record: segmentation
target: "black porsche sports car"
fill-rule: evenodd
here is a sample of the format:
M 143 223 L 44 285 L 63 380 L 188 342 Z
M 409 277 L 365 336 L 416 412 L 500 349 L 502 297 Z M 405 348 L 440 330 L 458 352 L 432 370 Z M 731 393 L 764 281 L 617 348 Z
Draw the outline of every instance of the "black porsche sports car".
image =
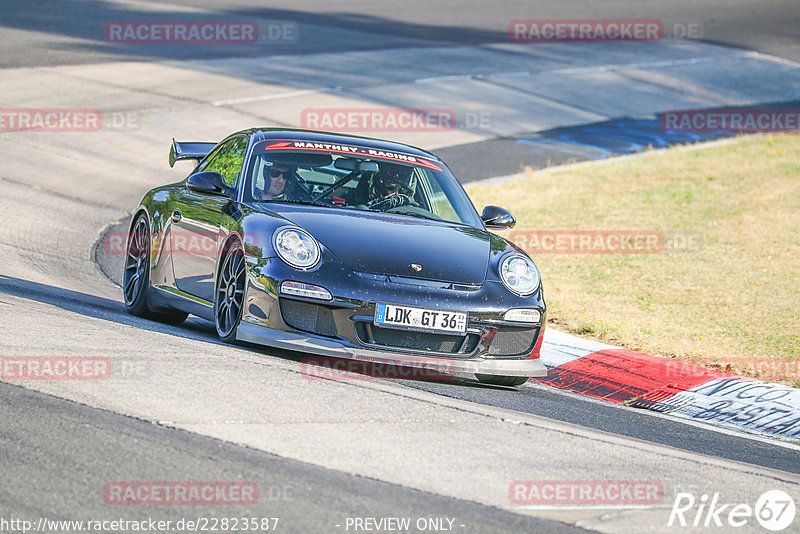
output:
M 545 307 L 539 273 L 533 261 L 516 245 L 486 230 L 510 228 L 516 223 L 510 212 L 489 205 L 480 217 L 460 184 L 440 159 L 425 151 L 405 145 L 363 137 L 288 129 L 250 129 L 231 135 L 219 143 L 172 143 L 169 163 L 189 158 L 200 161 L 185 180 L 148 191 L 134 212 L 127 238 L 123 291 L 126 308 L 133 314 L 180 324 L 190 313 L 214 322 L 220 337 L 319 355 L 406 366 L 448 368 L 458 376 L 509 387 L 547 373 L 538 356 L 545 323 Z

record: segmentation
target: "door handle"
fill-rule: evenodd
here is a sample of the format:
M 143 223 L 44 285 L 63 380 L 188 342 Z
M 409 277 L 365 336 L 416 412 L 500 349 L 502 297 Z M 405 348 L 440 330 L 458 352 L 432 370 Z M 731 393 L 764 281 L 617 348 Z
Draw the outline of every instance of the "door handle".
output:
M 175 210 L 172 216 L 172 221 L 175 223 L 177 223 L 181 221 L 182 217 L 180 210 Z

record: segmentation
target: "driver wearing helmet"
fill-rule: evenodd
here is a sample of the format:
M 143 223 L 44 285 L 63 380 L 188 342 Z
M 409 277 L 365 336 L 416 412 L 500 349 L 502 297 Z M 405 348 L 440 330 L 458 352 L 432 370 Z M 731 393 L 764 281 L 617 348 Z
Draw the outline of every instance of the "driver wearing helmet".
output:
M 371 198 L 366 204 L 368 208 L 384 211 L 407 205 L 418 205 L 414 198 L 416 187 L 416 180 L 412 167 L 386 163 L 382 163 L 379 171 L 372 177 Z
M 263 174 L 263 184 L 261 188 L 257 180 L 255 188 L 255 195 L 256 199 L 264 201 L 269 200 L 286 200 L 291 189 L 289 181 L 294 175 L 296 171 L 294 167 L 280 164 L 273 164 L 269 161 L 265 163 Z

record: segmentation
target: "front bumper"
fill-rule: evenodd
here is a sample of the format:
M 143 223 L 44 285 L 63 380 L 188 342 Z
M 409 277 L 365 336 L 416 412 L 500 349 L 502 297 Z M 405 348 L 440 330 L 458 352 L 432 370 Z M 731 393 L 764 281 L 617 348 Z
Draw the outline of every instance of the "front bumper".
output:
M 352 272 L 339 263 L 326 262 L 319 268 L 303 272 L 291 268 L 276 258 L 247 258 L 248 274 L 242 321 L 237 331 L 238 340 L 322 356 L 343 358 L 390 365 L 424 368 L 443 367 L 457 376 L 473 379 L 475 374 L 538 377 L 546 375 L 546 368 L 537 358 L 545 319 L 545 306 L 540 290 L 528 297 L 520 297 L 507 291 L 501 282 L 487 281 L 480 285 L 470 286 Z M 468 313 L 467 333 L 463 336 L 422 333 L 378 327 L 372 323 L 377 302 L 450 311 L 459 311 Z M 284 295 L 280 291 L 281 283 L 288 280 L 323 286 L 333 294 L 331 301 Z M 502 319 L 509 308 L 535 308 L 541 310 L 542 322 L 538 324 L 509 323 Z
M 483 358 L 463 359 L 425 356 L 358 348 L 346 345 L 333 339 L 323 339 L 319 337 L 281 331 L 242 321 L 237 330 L 236 336 L 237 340 L 288 350 L 303 352 L 326 357 L 345 358 L 388 365 L 402 366 L 428 370 L 438 370 L 443 374 L 461 378 L 474 379 L 476 374 L 511 376 L 542 377 L 547 375 L 547 369 L 539 359 L 487 359 Z

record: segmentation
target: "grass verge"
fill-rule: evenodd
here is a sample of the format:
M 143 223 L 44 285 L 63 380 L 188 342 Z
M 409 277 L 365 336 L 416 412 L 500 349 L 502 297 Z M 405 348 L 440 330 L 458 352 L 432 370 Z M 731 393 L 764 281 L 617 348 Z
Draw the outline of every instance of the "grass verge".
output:
M 800 134 L 743 137 L 714 146 L 652 152 L 636 158 L 604 161 L 563 169 L 526 174 L 521 180 L 471 185 L 467 190 L 476 206 L 499 205 L 509 209 L 518 218 L 516 229 L 501 233 L 527 250 L 541 269 L 551 324 L 562 329 L 635 350 L 800 386 Z M 645 253 L 614 253 L 622 242 L 632 243 L 630 236 L 638 236 Z

